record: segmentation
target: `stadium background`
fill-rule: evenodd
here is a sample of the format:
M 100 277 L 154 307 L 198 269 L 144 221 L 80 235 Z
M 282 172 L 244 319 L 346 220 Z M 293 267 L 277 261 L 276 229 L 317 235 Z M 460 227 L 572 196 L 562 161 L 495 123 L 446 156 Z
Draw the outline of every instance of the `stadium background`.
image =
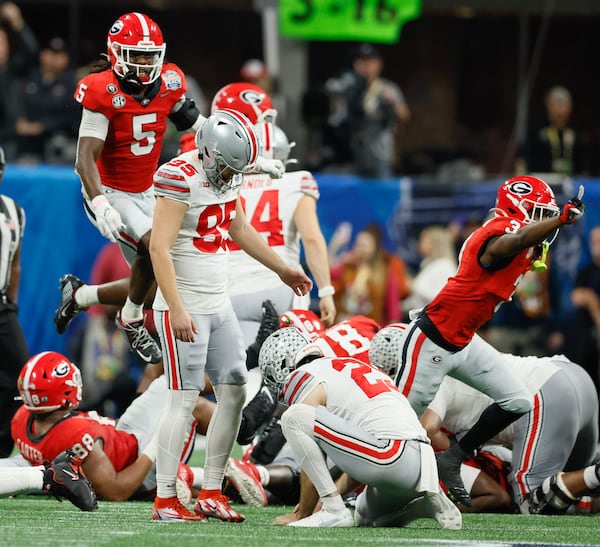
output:
M 493 203 L 497 183 L 509 174 L 513 163 L 518 125 L 516 120 L 535 122 L 544 119 L 543 94 L 553 84 L 563 84 L 572 91 L 575 107 L 572 119 L 589 143 L 600 143 L 600 111 L 597 107 L 600 2 L 573 0 L 483 1 L 423 0 L 421 16 L 405 25 L 396 45 L 379 44 L 385 60 L 385 76 L 401 84 L 414 118 L 403 134 L 398 171 L 405 176 L 389 181 L 366 181 L 353 177 L 315 172 L 322 194 L 318 210 L 326 238 L 340 221 L 351 221 L 356 231 L 372 220 L 386 225 L 386 244 L 410 262 L 415 259 L 414 235 L 421 226 L 435 222 L 445 223 L 456 216 L 483 215 Z M 255 0 L 157 0 L 139 1 L 117 0 L 22 0 L 17 3 L 41 44 L 54 36 L 63 36 L 69 41 L 74 66 L 81 66 L 97 58 L 104 49 L 107 29 L 120 14 L 135 10 L 144 11 L 159 22 L 168 45 L 167 55 L 196 79 L 209 99 L 223 84 L 239 79 L 239 66 L 250 57 L 263 58 L 262 18 Z M 20 316 L 32 353 L 47 349 L 64 351 L 66 339 L 55 334 L 52 315 L 58 303 L 57 278 L 69 271 L 88 280 L 91 263 L 105 241 L 84 216 L 78 180 L 70 166 L 8 166 L 1 190 L 26 208 L 28 222 L 23 247 L 23 272 L 20 296 Z M 281 72 L 277 81 L 279 91 L 286 99 L 285 130 L 299 143 L 295 155 L 301 159 L 305 140 L 301 97 L 347 66 L 354 43 L 293 40 L 279 37 Z M 565 295 L 574 269 L 587 258 L 585 240 L 590 227 L 600 222 L 600 178 L 580 180 L 585 184 L 588 210 L 575 246 L 565 247 L 564 259 L 554 264 L 563 270 Z M 462 157 L 482 164 L 487 174 L 484 181 L 443 180 L 436 174 L 441 164 Z M 597 166 L 591 176 L 600 176 L 600 152 L 595 153 Z M 525 110 L 517 106 L 525 91 Z

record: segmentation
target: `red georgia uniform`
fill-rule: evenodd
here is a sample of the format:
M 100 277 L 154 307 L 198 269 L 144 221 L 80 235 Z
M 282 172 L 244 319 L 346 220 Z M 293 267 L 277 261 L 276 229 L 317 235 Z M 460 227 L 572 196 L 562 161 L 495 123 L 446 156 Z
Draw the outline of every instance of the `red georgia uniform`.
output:
M 426 308 L 426 314 L 446 341 L 461 348 L 469 343 L 477 330 L 493 316 L 499 304 L 510 299 L 522 277 L 531 267 L 532 262 L 536 255 L 534 246 L 515 255 L 504 267 L 497 269 L 483 268 L 478 260 L 489 238 L 507 233 L 514 233 L 525 225 L 514 219 L 499 216 L 492 218 L 474 232 L 465 242 L 461 251 L 459 265 L 456 275 L 450 278 L 438 294 Z
M 158 165 L 163 139 L 167 126 L 167 117 L 186 91 L 187 87 L 184 74 L 178 66 L 172 63 L 166 63 L 162 68 L 159 91 L 146 104 L 143 98 L 141 102 L 121 90 L 118 79 L 112 69 L 90 74 L 80 81 L 74 95 L 76 101 L 89 110 L 101 113 L 109 119 L 110 123 L 103 150 L 97 164 L 103 184 L 119 190 L 135 193 L 140 193 L 153 186 L 153 175 Z
M 14 416 L 11 423 L 11 430 L 12 436 L 22 456 L 33 465 L 39 465 L 46 461 L 51 461 L 60 453 L 68 449 L 72 449 L 76 456 L 85 461 L 92 449 L 95 439 L 102 439 L 104 444 L 104 450 L 117 472 L 132 464 L 138 458 L 138 442 L 134 435 L 116 429 L 114 420 L 101 416 L 96 412 L 83 412 L 75 411 L 68 414 L 43 435 L 36 435 L 32 430 L 34 415 L 22 405 Z
M 352 357 L 366 363 L 370 363 L 368 355 L 371 340 L 380 329 L 379 324 L 374 320 L 365 316 L 358 315 L 349 318 L 329 328 L 314 341 L 310 345 L 316 345 L 322 350 L 324 357 Z

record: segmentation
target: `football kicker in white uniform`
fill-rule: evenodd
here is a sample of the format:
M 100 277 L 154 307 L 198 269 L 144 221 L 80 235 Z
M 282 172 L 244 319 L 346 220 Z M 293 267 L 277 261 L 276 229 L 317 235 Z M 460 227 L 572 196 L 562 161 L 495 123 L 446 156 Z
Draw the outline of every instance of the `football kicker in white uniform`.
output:
M 196 135 L 197 150 L 184 153 L 159 168 L 154 179 L 157 199 L 150 250 L 158 287 L 154 305 L 156 325 L 164 352 L 164 368 L 169 388 L 167 408 L 158 429 L 157 492 L 153 510 L 154 520 L 197 521 L 210 517 L 225 521 L 241 521 L 245 518 L 230 506 L 221 489 L 226 464 L 239 428 L 246 391 L 245 345 L 227 291 L 227 242 L 230 236 L 244 250 L 273 270 L 299 295 L 306 294 L 313 287 L 310 279 L 301 271 L 287 265 L 247 222 L 238 198 L 241 174 L 252 169 L 258 156 L 258 140 L 253 128 L 245 116 L 234 110 L 221 110 L 210 116 Z M 207 431 L 205 471 L 202 489 L 195 505 L 195 514 L 178 502 L 175 493 L 176 460 L 173 456 L 181 452 L 184 432 L 199 393 L 203 389 L 205 372 L 211 381 L 217 402 Z

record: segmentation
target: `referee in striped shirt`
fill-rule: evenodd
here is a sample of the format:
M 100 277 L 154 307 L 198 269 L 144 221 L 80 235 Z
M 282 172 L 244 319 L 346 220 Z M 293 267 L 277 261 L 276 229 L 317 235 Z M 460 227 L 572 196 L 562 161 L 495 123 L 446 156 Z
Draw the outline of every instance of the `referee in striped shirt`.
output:
M 29 350 L 18 317 L 17 297 L 21 270 L 20 258 L 21 242 L 25 226 L 25 211 L 12 199 L 0 193 L 0 457 L 8 457 L 11 453 L 14 445 L 11 435 L 10 423 L 13 415 L 21 403 L 13 399 L 18 395 L 17 379 L 22 367 L 29 357 Z M 2 180 L 6 164 L 4 152 L 0 147 L 0 183 Z

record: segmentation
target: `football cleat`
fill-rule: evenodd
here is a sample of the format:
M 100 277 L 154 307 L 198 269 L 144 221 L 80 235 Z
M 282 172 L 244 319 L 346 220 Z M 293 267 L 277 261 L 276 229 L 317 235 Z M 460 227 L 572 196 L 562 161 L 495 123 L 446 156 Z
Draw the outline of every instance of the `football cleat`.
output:
M 454 530 L 458 530 L 462 529 L 462 515 L 457 506 L 453 503 L 448 498 L 443 492 L 431 493 L 425 493 L 426 516 L 435 519 L 442 529 Z
M 59 279 L 59 289 L 61 293 L 61 305 L 55 310 L 54 321 L 58 334 L 63 334 L 71 321 L 77 316 L 79 312 L 87 308 L 80 308 L 77 304 L 74 297 L 75 293 L 84 283 L 81 279 L 72 274 L 67 274 Z
M 261 483 L 260 474 L 256 466 L 252 463 L 230 458 L 226 468 L 225 475 L 233 486 L 239 493 L 243 501 L 248 505 L 255 507 L 265 507 L 268 503 L 267 495 Z
M 445 451 L 436 454 L 438 470 L 440 480 L 448 490 L 451 497 L 467 506 L 471 506 L 471 499 L 469 494 L 465 488 L 460 473 L 461 465 L 465 458 L 464 458 L 458 445 L 454 445 L 453 447 Z
M 229 498 L 221 493 L 216 495 L 212 495 L 208 492 L 201 491 L 195 503 L 194 510 L 195 514 L 203 518 L 214 518 L 226 522 L 244 522 L 245 516 L 233 509 L 229 504 Z
M 64 451 L 57 456 L 51 463 L 46 463 L 46 468 L 43 472 L 43 492 L 53 495 L 61 502 L 61 498 L 66 498 L 77 507 L 83 511 L 94 511 L 98 508 L 96 495 L 90 483 L 80 472 L 80 468 L 81 460 L 75 457 L 71 451 Z
M 314 527 L 318 528 L 333 527 L 354 527 L 354 519 L 350 510 L 346 508 L 340 513 L 334 513 L 323 510 L 323 509 L 305 518 L 289 523 L 288 526 L 297 527 Z
M 248 459 L 256 464 L 268 465 L 273 461 L 284 445 L 287 442 L 282 431 L 280 418 L 275 414 L 261 433 L 257 439 Z
M 255 351 L 257 356 L 259 354 L 260 348 L 268 336 L 280 328 L 279 319 L 279 315 L 270 299 L 262 302 L 262 318 L 255 340 L 251 345 L 250 348 Z
M 152 520 L 160 521 L 181 522 L 189 521 L 190 522 L 198 522 L 206 520 L 202 517 L 193 513 L 175 497 L 164 498 L 156 497 L 154 503 L 152 511 Z
M 132 349 L 139 357 L 143 361 L 147 364 L 155 364 L 161 362 L 162 358 L 162 354 L 159 346 L 144 326 L 144 318 L 130 323 L 127 323 L 121 320 L 121 310 L 119 310 L 115 318 L 115 323 L 120 330 L 124 333 Z
M 257 430 L 271 418 L 276 408 L 278 400 L 278 395 L 275 389 L 264 385 L 242 411 L 242 419 L 237 438 L 237 442 L 241 445 L 245 445 L 250 444 L 257 433 Z

